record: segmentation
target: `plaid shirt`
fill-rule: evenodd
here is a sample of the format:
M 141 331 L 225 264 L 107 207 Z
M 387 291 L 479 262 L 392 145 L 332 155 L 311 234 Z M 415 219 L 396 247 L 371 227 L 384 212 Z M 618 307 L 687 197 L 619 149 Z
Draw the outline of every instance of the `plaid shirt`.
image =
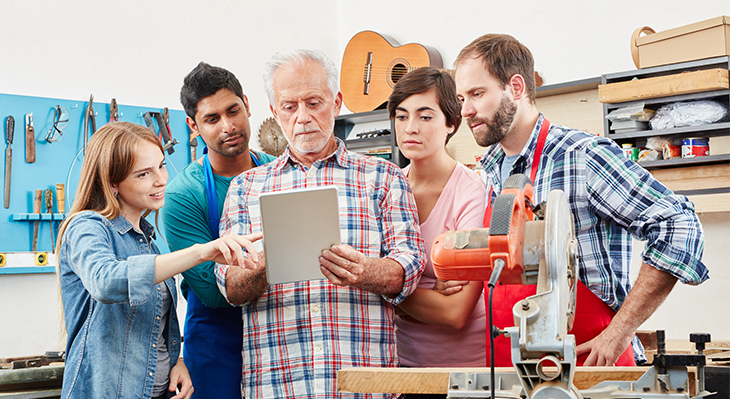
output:
M 686 197 L 674 194 L 638 164 L 624 157 L 621 148 L 611 140 L 557 125 L 551 125 L 541 158 L 535 184 L 535 195 L 537 203 L 544 201 L 551 190 L 560 189 L 566 193 L 575 222 L 579 259 L 579 279 L 595 294 L 614 310 L 618 310 L 630 289 L 630 271 L 632 248 L 631 236 L 647 242 L 641 261 L 676 276 L 684 284 L 697 285 L 709 278 L 709 271 L 701 261 L 704 234 L 693 205 Z M 501 163 L 505 153 L 497 143 L 489 149 L 483 158 L 482 164 L 487 174 L 487 191 L 493 187 L 492 202 L 501 189 Z M 538 135 L 544 119 L 541 114 L 529 140 L 515 162 L 511 173 L 530 173 Z M 639 341 L 634 339 L 635 353 L 642 353 L 637 359 L 645 359 Z
M 393 259 L 403 266 L 405 279 L 402 291 L 396 298 L 388 298 L 355 288 L 334 286 L 326 279 L 270 286 L 262 296 L 244 305 L 243 389 L 246 398 L 269 398 L 394 397 L 394 395 L 338 394 L 336 387 L 336 371 L 344 367 L 398 367 L 392 309 L 415 289 L 424 267 L 424 247 L 419 228 L 415 203 L 407 180 L 397 165 L 378 158 L 363 156 L 346 150 L 343 143 L 338 140 L 338 149 L 329 157 L 315 162 L 309 169 L 293 158 L 288 150 L 281 157 L 262 167 L 255 168 L 235 178 L 230 186 L 221 221 L 221 235 L 232 233 L 246 234 L 262 230 L 258 197 L 260 193 L 335 184 L 338 190 L 342 242 L 348 244 L 368 257 Z M 227 265 L 217 265 L 216 276 L 221 292 L 225 295 Z

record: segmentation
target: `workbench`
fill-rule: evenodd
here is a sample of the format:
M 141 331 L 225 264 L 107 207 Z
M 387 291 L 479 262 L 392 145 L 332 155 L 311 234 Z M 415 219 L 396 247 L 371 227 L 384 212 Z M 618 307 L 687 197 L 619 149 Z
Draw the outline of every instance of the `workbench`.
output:
M 4 369 L 0 370 L 0 399 L 11 398 L 22 398 L 26 399 L 37 398 L 56 398 L 60 397 L 63 379 L 64 367 L 64 363 L 52 363 L 51 365 L 17 369 Z
M 457 372 L 489 373 L 489 368 L 391 368 L 354 367 L 341 369 L 337 373 L 337 386 L 339 392 L 367 393 L 403 393 L 448 394 L 449 373 Z M 650 367 L 590 367 L 578 366 L 575 372 L 573 383 L 578 389 L 587 389 L 603 381 L 633 381 L 639 379 Z M 691 393 L 695 391 L 696 376 L 694 368 L 690 368 L 689 375 Z M 495 373 L 515 372 L 513 367 L 495 367 Z

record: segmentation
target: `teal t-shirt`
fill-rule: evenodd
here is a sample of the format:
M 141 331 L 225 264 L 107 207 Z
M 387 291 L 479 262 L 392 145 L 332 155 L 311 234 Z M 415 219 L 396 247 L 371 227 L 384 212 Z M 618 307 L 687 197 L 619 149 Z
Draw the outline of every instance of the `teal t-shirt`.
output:
M 208 203 L 205 191 L 205 180 L 203 166 L 193 161 L 167 185 L 165 196 L 165 204 L 160 213 L 166 240 L 171 251 L 183 249 L 199 243 L 206 243 L 212 240 L 208 222 Z M 182 273 L 184 278 L 181 288 L 183 295 L 187 296 L 187 288 L 190 287 L 206 306 L 214 308 L 230 306 L 218 289 L 214 271 L 215 262 L 204 262 Z M 218 214 L 222 212 L 229 185 L 233 178 L 214 175 L 215 188 L 218 199 Z M 266 164 L 276 158 L 272 156 L 261 152 L 255 152 L 261 164 Z

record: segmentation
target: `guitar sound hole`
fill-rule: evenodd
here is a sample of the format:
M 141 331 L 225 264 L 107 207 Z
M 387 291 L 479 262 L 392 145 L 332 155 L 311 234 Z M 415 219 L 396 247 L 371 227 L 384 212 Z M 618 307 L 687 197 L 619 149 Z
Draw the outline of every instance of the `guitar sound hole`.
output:
M 391 82 L 392 82 L 391 86 L 398 82 L 408 71 L 408 67 L 402 63 L 398 63 L 393 66 L 391 72 Z

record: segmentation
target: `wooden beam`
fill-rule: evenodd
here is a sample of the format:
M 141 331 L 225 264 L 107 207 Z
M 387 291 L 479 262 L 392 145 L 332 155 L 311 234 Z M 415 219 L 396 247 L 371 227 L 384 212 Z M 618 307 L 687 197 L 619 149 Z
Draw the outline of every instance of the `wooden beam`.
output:
M 356 367 L 342 369 L 337 372 L 337 384 L 339 392 L 366 393 L 419 393 L 442 394 L 448 393 L 449 374 L 454 371 L 465 372 L 476 372 L 489 373 L 489 368 L 378 368 Z M 579 389 L 587 389 L 603 381 L 634 381 L 639 379 L 649 367 L 577 367 L 574 377 L 574 385 Z M 508 367 L 501 367 L 494 370 L 498 373 L 514 372 L 514 368 Z M 690 387 L 694 384 L 694 372 L 690 371 Z
M 699 214 L 702 213 L 725 212 L 730 211 L 730 193 L 723 193 L 719 194 L 693 195 L 688 196 L 688 198 L 695 206 L 695 212 Z
M 714 164 L 698 166 L 690 166 L 678 168 L 660 169 L 655 169 L 651 171 L 655 178 L 666 184 L 673 181 L 691 181 L 704 178 L 725 178 L 719 182 L 715 187 L 722 187 L 730 185 L 730 164 L 726 163 L 724 164 Z
M 665 76 L 605 84 L 598 86 L 599 99 L 600 103 L 616 103 L 685 94 L 725 89 L 729 88 L 728 69 L 717 68 L 707 70 L 688 72 Z

